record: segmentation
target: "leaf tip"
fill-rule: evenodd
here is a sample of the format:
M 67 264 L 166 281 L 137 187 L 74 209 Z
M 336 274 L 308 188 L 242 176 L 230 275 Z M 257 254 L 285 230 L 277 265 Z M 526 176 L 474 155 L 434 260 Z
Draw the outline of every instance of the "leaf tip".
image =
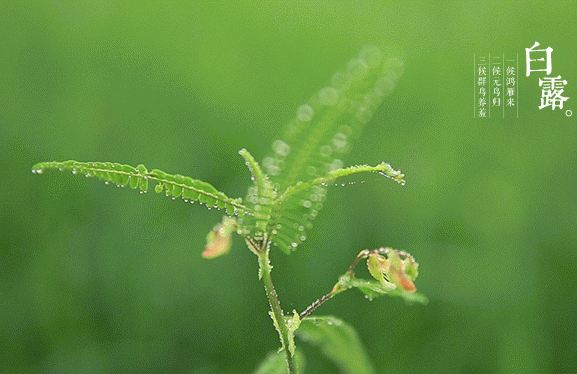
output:
M 41 174 L 44 172 L 44 168 L 45 164 L 43 163 L 38 163 L 34 165 L 33 165 L 31 170 L 33 174 Z

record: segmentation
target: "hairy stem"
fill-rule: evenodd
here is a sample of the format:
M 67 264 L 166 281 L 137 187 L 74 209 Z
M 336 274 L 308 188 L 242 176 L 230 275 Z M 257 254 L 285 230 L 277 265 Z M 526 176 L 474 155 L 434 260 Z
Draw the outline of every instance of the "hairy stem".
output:
M 347 289 L 342 287 L 340 280 L 334 286 L 331 291 L 316 300 L 312 303 L 304 310 L 298 315 L 302 319 L 312 314 L 316 309 L 336 295 L 347 290 Z M 359 252 L 349 267 L 345 275 L 354 276 L 354 271 L 359 262 L 364 259 L 369 255 L 370 251 L 365 249 Z
M 333 289 L 328 293 L 316 300 L 311 304 L 302 312 L 298 315 L 302 321 L 303 318 L 307 317 L 314 312 L 317 308 L 330 299 L 336 294 Z
M 271 310 L 273 319 L 275 326 L 278 331 L 282 347 L 285 353 L 289 374 L 296 374 L 295 356 L 289 351 L 289 333 L 282 309 L 281 304 L 272 281 L 271 274 L 272 267 L 269 261 L 269 252 L 268 248 L 261 248 L 258 253 L 260 272 Z

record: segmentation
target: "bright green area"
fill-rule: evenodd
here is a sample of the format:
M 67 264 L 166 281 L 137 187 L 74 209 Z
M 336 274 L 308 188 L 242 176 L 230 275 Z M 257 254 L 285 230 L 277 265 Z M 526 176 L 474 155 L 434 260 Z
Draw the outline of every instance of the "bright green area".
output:
M 344 293 L 320 308 L 319 315 L 334 315 L 354 326 L 378 372 L 570 372 L 577 364 L 575 351 L 577 231 L 577 117 L 537 110 L 539 95 L 537 77 L 520 77 L 520 118 L 472 120 L 473 54 L 518 54 L 522 68 L 524 49 L 537 40 L 554 48 L 554 72 L 569 80 L 567 106 L 577 113 L 577 9 L 572 1 L 522 2 L 329 2 L 222 2 L 218 5 L 200 2 L 13 1 L 6 3 L 0 13 L 0 164 L 5 176 L 0 201 L 0 371 L 106 372 L 110 371 L 213 372 L 247 373 L 278 345 L 257 271 L 256 257 L 237 239 L 229 255 L 209 262 L 200 258 L 207 232 L 222 218 L 220 213 L 156 196 L 144 196 L 82 178 L 62 175 L 33 176 L 29 167 L 42 160 L 97 160 L 146 165 L 208 181 L 229 196 L 244 196 L 249 177 L 238 151 L 245 146 L 260 162 L 298 107 L 325 85 L 331 75 L 368 43 L 400 51 L 406 70 L 396 89 L 365 128 L 346 164 L 390 162 L 407 176 L 405 188 L 370 175 L 349 178 L 362 183 L 329 188 L 327 202 L 304 243 L 290 257 L 273 250 L 274 281 L 286 311 L 301 310 L 331 287 L 360 249 L 388 245 L 410 251 L 420 263 L 417 287 L 430 298 L 428 306 L 408 306 L 398 298 L 379 298 L 369 303 L 358 293 Z M 302 345 L 308 373 L 336 371 L 315 347 Z

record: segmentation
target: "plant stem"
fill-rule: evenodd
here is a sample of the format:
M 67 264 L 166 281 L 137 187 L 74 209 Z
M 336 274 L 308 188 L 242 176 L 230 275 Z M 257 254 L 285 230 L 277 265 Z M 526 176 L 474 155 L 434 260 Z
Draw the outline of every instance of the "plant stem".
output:
M 332 290 L 315 301 L 311 304 L 303 311 L 299 315 L 301 320 L 306 317 L 313 313 L 316 309 L 336 295 L 347 290 L 341 286 L 340 279 L 339 280 L 332 289 Z M 369 255 L 370 251 L 366 249 L 359 252 L 349 267 L 345 275 L 352 277 L 354 276 L 354 271 L 359 262 L 364 259 Z
M 302 312 L 299 315 L 299 316 L 301 320 L 313 313 L 317 308 L 330 299 L 336 294 L 333 289 L 328 293 L 316 300 L 311 304 Z
M 294 355 L 289 351 L 289 333 L 282 309 L 281 304 L 272 281 L 271 274 L 272 267 L 269 261 L 269 248 L 261 248 L 258 253 L 260 272 L 271 310 L 273 319 L 279 334 L 282 347 L 286 355 L 287 366 L 289 374 L 296 374 L 296 367 Z

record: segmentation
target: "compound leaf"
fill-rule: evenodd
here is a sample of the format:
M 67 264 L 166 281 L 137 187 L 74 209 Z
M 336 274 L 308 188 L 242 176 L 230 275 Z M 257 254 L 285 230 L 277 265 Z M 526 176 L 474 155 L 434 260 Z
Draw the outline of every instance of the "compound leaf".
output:
M 377 173 L 388 178 L 393 180 L 402 185 L 405 184 L 404 174 L 399 171 L 392 168 L 390 164 L 383 162 L 375 166 L 365 165 L 357 165 L 345 168 L 338 169 L 330 171 L 323 176 L 307 181 L 300 181 L 295 184 L 288 187 L 279 198 L 276 204 L 281 205 L 294 194 L 307 190 L 315 186 L 326 186 L 330 183 L 334 183 L 337 179 L 355 174 L 368 173 Z
M 245 160 L 246 165 L 251 173 L 251 178 L 254 184 L 249 187 L 246 199 L 246 202 L 253 212 L 253 214 L 242 217 L 239 221 L 239 232 L 244 236 L 250 236 L 257 240 L 263 240 L 269 231 L 269 226 L 271 219 L 272 206 L 277 194 L 277 193 L 268 177 L 262 171 L 261 167 L 247 149 L 242 149 L 238 152 Z
M 224 210 L 229 216 L 251 214 L 250 209 L 242 204 L 240 199 L 233 199 L 218 190 L 210 184 L 206 182 L 177 174 L 173 175 L 158 169 L 149 170 L 143 165 L 134 166 L 109 162 L 80 162 L 71 160 L 62 162 L 44 162 L 34 165 L 32 169 L 34 173 L 39 174 L 48 169 L 56 169 L 62 171 L 70 171 L 74 174 L 83 175 L 87 177 L 94 177 L 107 183 L 112 183 L 120 187 L 128 186 L 132 189 L 138 189 L 142 193 L 146 193 L 149 188 L 149 183 L 155 183 L 154 192 L 159 193 L 164 192 L 166 196 L 174 199 L 179 198 L 186 202 L 199 202 L 210 209 L 214 208 Z
M 332 78 L 330 84 L 323 88 L 308 101 L 297 109 L 296 117 L 289 125 L 283 136 L 273 142 L 271 154 L 264 158 L 262 165 L 278 191 L 284 191 L 299 181 L 313 180 L 342 167 L 342 157 L 348 153 L 355 138 L 387 95 L 391 93 L 402 71 L 402 62 L 394 58 L 387 58 L 375 47 L 364 48 L 358 57 L 350 61 L 345 71 L 336 73 Z M 296 249 L 301 242 L 306 239 L 306 234 L 323 205 L 326 195 L 326 187 L 319 183 L 307 189 L 300 189 L 287 197 L 282 205 L 277 206 L 273 214 L 272 229 L 277 231 L 273 235 L 273 242 L 281 249 L 286 252 Z

